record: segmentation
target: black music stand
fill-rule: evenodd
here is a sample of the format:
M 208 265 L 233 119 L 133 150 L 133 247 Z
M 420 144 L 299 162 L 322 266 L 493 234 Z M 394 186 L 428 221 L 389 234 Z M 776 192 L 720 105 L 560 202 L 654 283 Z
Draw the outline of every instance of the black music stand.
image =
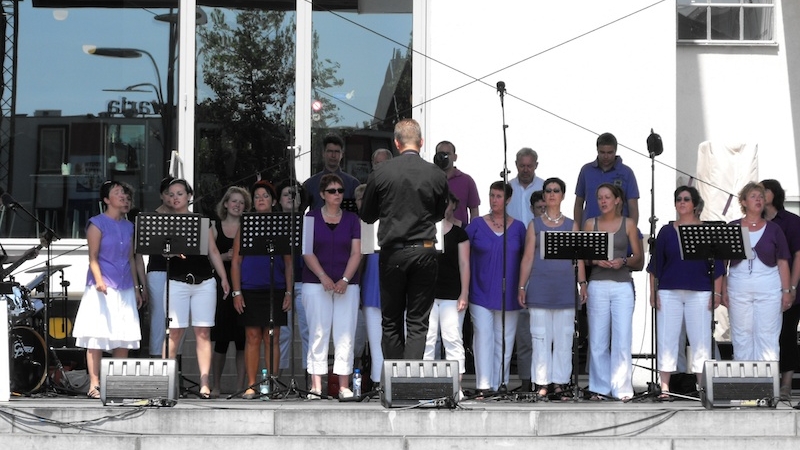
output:
M 274 262 L 275 256 L 291 255 L 293 251 L 301 248 L 302 240 L 302 215 L 290 212 L 272 212 L 268 213 L 246 213 L 242 215 L 241 228 L 240 255 L 269 255 L 269 269 L 270 283 L 269 296 L 270 308 L 269 331 L 270 338 L 269 361 L 265 361 L 265 365 L 271 368 L 270 373 L 269 383 L 283 386 L 282 392 L 273 392 L 270 388 L 268 396 L 281 395 L 285 398 L 292 394 L 308 393 L 297 388 L 296 381 L 292 378 L 288 386 L 282 384 L 278 379 L 278 369 L 273 367 L 275 342 L 274 332 L 275 328 L 274 317 Z M 258 381 L 252 385 L 226 398 L 230 399 L 249 389 L 259 388 L 262 381 Z M 288 290 L 293 280 L 286 280 Z
M 208 255 L 208 232 L 210 224 L 209 219 L 199 214 L 165 214 L 141 213 L 136 217 L 135 238 L 135 253 L 150 255 L 160 255 L 165 258 L 167 278 L 165 292 L 165 358 L 169 359 L 169 351 L 170 319 L 169 314 L 170 294 L 169 279 L 171 258 L 178 255 Z M 183 380 L 181 365 L 178 361 L 178 374 L 181 385 Z M 175 360 L 180 361 L 177 354 Z
M 745 233 L 744 227 L 738 224 L 702 224 L 698 225 L 679 225 L 678 230 L 678 237 L 681 250 L 681 257 L 685 260 L 706 260 L 709 264 L 709 275 L 712 297 L 716 295 L 714 283 L 714 277 L 717 260 L 736 260 L 751 259 L 752 253 L 748 233 Z M 715 341 L 714 337 L 715 327 L 714 312 L 712 308 L 711 315 L 711 344 L 710 350 L 714 356 Z
M 545 259 L 571 260 L 573 265 L 575 286 L 578 284 L 578 260 L 609 260 L 613 258 L 613 233 L 598 231 L 540 231 L 540 258 Z M 573 402 L 581 399 L 578 378 L 578 369 L 579 313 L 581 304 L 579 294 L 576 292 L 574 305 L 573 361 L 572 368 Z

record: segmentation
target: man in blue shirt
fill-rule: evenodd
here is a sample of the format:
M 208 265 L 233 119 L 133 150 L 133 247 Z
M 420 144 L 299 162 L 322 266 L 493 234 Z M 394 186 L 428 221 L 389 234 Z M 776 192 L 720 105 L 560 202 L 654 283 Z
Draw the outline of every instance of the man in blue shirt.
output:
M 632 219 L 638 224 L 639 212 L 638 205 L 639 191 L 635 176 L 631 168 L 622 163 L 622 158 L 616 155 L 617 141 L 614 135 L 610 133 L 602 133 L 596 141 L 597 153 L 597 159 L 581 167 L 576 186 L 576 198 L 574 208 L 574 218 L 575 222 L 582 225 L 585 220 L 601 215 L 596 199 L 596 190 L 599 185 L 606 182 L 611 183 L 621 188 L 625 198 L 622 215 Z
M 354 199 L 354 193 L 355 189 L 360 183 L 356 178 L 342 171 L 340 166 L 344 153 L 344 141 L 336 134 L 326 135 L 323 141 L 323 159 L 324 165 L 323 170 L 309 178 L 303 184 L 304 190 L 310 197 L 310 209 L 313 210 L 320 208 L 324 203 L 319 193 L 319 184 L 322 176 L 329 173 L 333 173 L 339 176 L 343 180 L 345 190 L 343 199 Z

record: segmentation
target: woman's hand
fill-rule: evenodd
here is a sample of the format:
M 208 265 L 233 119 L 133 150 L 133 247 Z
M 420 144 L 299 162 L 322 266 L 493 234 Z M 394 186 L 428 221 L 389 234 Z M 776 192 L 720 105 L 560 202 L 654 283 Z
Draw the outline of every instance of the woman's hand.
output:
M 334 286 L 334 293 L 339 294 L 343 294 L 347 291 L 348 283 L 341 279 L 335 283 Z
M 99 279 L 100 280 L 96 280 L 96 282 L 95 289 L 99 292 L 104 293 L 102 294 L 107 294 L 107 288 L 103 280 Z
M 335 289 L 335 285 L 332 279 L 325 274 L 324 274 L 320 277 L 320 281 L 325 291 L 334 291 Z
M 291 310 L 292 302 L 292 292 L 288 291 L 286 291 L 284 297 L 282 307 L 283 312 L 287 312 Z
M 580 286 L 579 291 L 580 300 L 582 305 L 585 304 L 588 298 L 588 284 L 583 282 Z
M 793 304 L 795 299 L 793 295 L 793 292 L 784 292 L 782 295 L 782 311 L 786 311 L 791 308 Z
M 518 289 L 518 301 L 519 305 L 523 308 L 526 308 L 526 290 L 524 289 Z
M 711 296 L 711 298 L 709 304 L 709 309 L 712 311 L 719 307 L 722 301 L 722 294 L 717 292 L 714 292 Z
M 457 311 L 460 312 L 465 311 L 468 305 L 468 299 L 466 295 L 461 295 L 458 300 L 457 307 Z
M 234 308 L 237 312 L 237 313 L 241 314 L 243 313 L 246 306 L 243 294 L 242 294 L 235 296 L 233 299 L 233 304 Z

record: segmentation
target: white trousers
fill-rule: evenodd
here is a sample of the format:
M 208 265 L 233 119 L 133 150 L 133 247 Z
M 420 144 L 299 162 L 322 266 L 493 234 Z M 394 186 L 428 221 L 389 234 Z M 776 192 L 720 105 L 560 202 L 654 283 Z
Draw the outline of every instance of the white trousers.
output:
M 301 365 L 302 369 L 306 369 L 306 356 L 308 352 L 308 326 L 302 300 L 302 287 L 303 283 L 297 281 L 294 285 L 294 308 L 288 312 L 288 325 L 281 327 L 280 335 L 280 369 L 287 369 L 291 368 L 290 361 L 290 346 L 292 343 L 292 335 L 294 314 L 297 318 L 298 332 L 301 339 L 301 346 L 302 350 Z
M 632 378 L 632 319 L 634 308 L 634 296 L 632 283 L 602 280 L 590 282 L 588 288 L 587 313 L 589 329 L 590 360 L 589 365 L 589 389 L 593 392 L 618 398 L 629 397 L 633 395 Z
M 776 268 L 775 273 L 765 277 L 734 277 L 728 279 L 729 311 L 731 330 L 731 339 L 733 346 L 735 360 L 748 360 L 775 361 L 779 360 L 779 336 L 782 325 L 780 279 Z
M 465 373 L 465 356 L 462 330 L 465 312 L 457 310 L 458 300 L 451 300 L 435 299 L 429 317 L 429 324 L 423 360 L 437 360 L 436 350 L 438 337 L 440 331 L 447 360 L 459 361 L 459 373 Z
M 475 362 L 476 386 L 477 390 L 497 390 L 500 384 L 500 372 L 503 337 L 505 341 L 505 345 L 503 383 L 508 384 L 510 372 L 510 360 L 512 355 L 519 311 L 505 311 L 505 337 L 502 331 L 502 312 L 498 310 L 491 310 L 475 304 L 470 304 L 470 312 L 473 322 L 473 346 Z
M 657 321 L 658 366 L 660 371 L 667 372 L 676 372 L 678 367 L 678 360 L 681 354 L 685 354 L 684 348 L 685 340 L 681 338 L 682 329 L 685 322 L 685 332 L 691 347 L 691 372 L 696 373 L 702 373 L 705 360 L 711 359 L 710 347 L 711 333 L 711 311 L 709 307 L 711 295 L 711 291 L 669 290 L 659 290 L 660 308 L 656 313 Z
M 321 283 L 303 283 L 302 293 L 309 329 L 309 348 L 307 358 L 307 371 L 313 375 L 323 375 L 328 373 L 328 360 L 329 342 L 332 336 L 334 345 L 334 357 L 333 372 L 338 375 L 348 375 L 352 373 L 354 357 L 353 347 L 360 293 L 359 285 L 349 285 L 344 294 L 334 294 L 325 291 Z
M 367 338 L 370 350 L 371 364 L 371 368 L 370 379 L 374 382 L 380 382 L 384 359 L 381 345 L 382 335 L 382 320 L 381 309 L 378 307 L 368 307 L 364 306 L 362 310 L 365 322 Z
M 530 331 L 533 354 L 530 368 L 534 383 L 541 385 L 547 385 L 551 383 L 566 384 L 570 383 L 572 368 L 572 338 L 574 330 L 574 321 L 575 313 L 574 308 L 558 309 L 529 308 L 530 322 Z

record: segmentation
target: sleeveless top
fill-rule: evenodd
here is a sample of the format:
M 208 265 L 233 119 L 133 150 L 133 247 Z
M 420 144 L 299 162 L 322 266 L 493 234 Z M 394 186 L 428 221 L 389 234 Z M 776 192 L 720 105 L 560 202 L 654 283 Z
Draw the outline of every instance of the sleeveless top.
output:
M 577 292 L 575 287 L 574 270 L 571 260 L 541 259 L 540 248 L 543 243 L 539 233 L 543 231 L 572 231 L 574 221 L 565 217 L 564 222 L 555 227 L 547 227 L 540 217 L 535 217 L 532 222 L 537 233 L 532 270 L 531 271 L 526 292 L 526 306 L 545 309 L 561 309 L 574 308 Z
M 621 282 L 631 282 L 632 278 L 630 270 L 626 268 L 616 269 L 610 269 L 597 266 L 593 266 L 591 272 L 589 279 L 591 281 L 607 280 Z M 627 219 L 623 216 L 620 227 L 614 234 L 613 259 L 627 257 L 629 243 L 625 227 Z M 597 217 L 594 220 L 594 230 L 598 232 L 597 221 Z
M 217 234 L 215 242 L 217 247 L 220 254 L 223 254 L 229 251 L 233 246 L 234 242 L 234 238 L 228 238 L 224 233 L 221 220 L 214 221 Z M 225 268 L 229 278 L 230 278 L 231 262 L 229 261 L 222 261 Z

